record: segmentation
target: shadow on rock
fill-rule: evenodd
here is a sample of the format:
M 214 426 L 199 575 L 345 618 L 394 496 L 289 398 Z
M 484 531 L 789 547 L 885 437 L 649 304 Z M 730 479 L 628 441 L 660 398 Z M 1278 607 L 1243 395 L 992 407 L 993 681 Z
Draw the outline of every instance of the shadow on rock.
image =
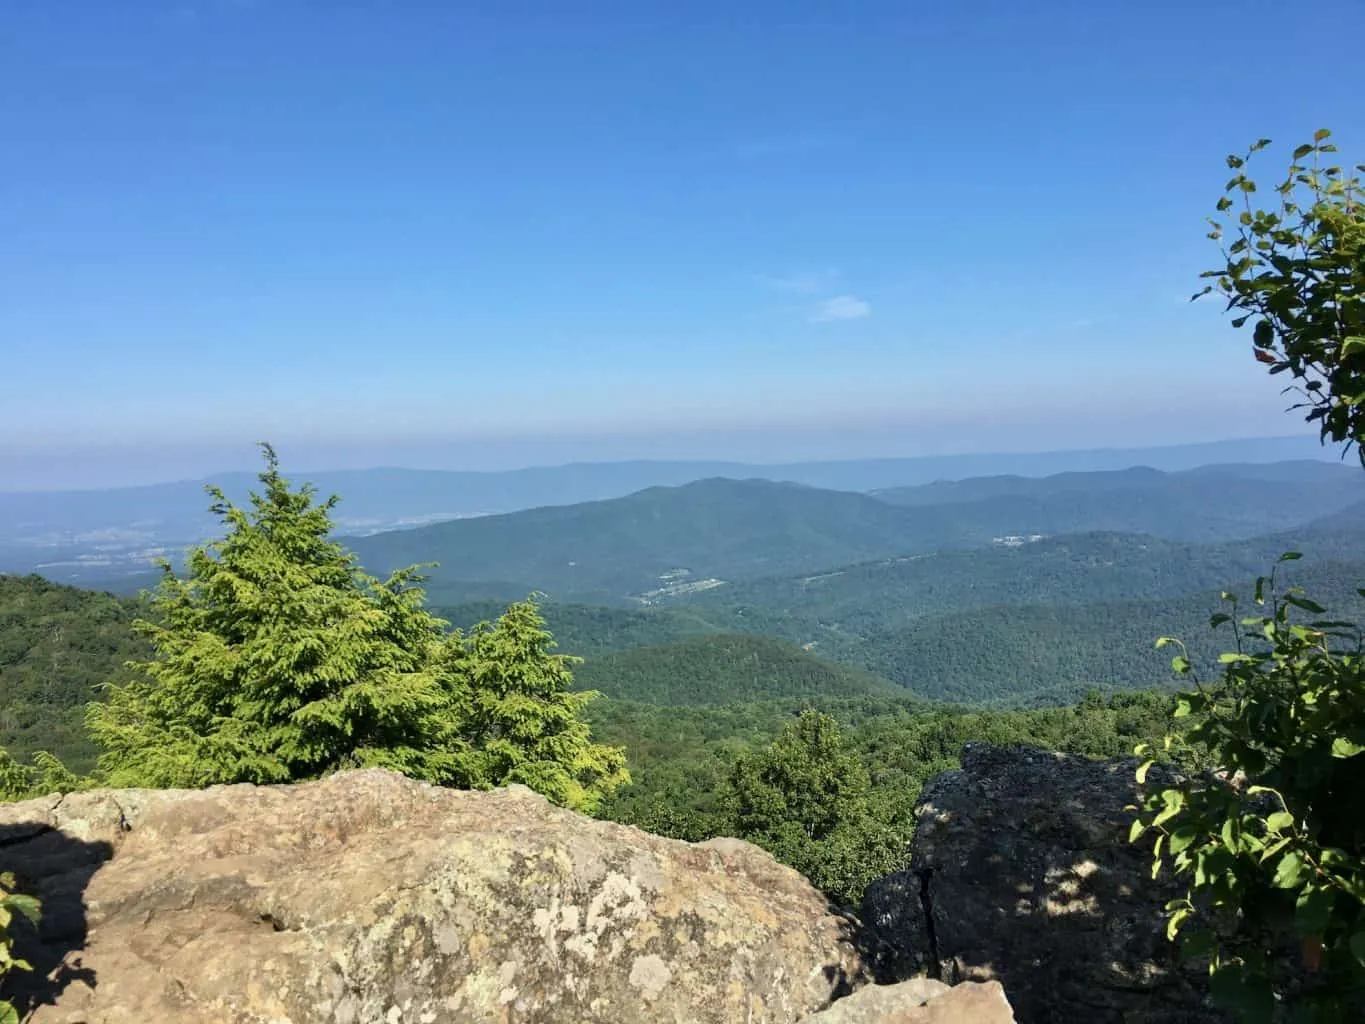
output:
M 78 981 L 93 988 L 96 982 L 94 972 L 83 966 L 81 954 L 86 944 L 88 928 L 84 893 L 92 876 L 113 854 L 113 845 L 104 841 L 87 842 L 75 839 L 43 823 L 0 825 L 0 870 L 14 872 L 18 890 L 42 901 L 42 918 L 37 930 L 21 919 L 14 922 L 15 954 L 32 964 L 32 972 L 16 971 L 6 977 L 6 993 L 22 1017 L 40 1006 L 54 1003 L 67 986 Z
M 1150 851 L 1126 842 L 1131 815 L 1124 807 L 1136 802 L 1135 761 L 1099 762 L 1027 748 L 1003 749 L 971 743 L 963 750 L 962 769 L 933 779 L 922 795 L 910 867 L 870 885 L 861 914 L 865 927 L 860 946 L 879 981 L 887 983 L 918 975 L 953 983 L 991 978 L 1001 980 L 1020 1019 L 1039 1024 L 1084 1020 L 1094 1024 L 1179 1024 L 1224 1020 L 1206 1005 L 1206 973 L 1198 967 L 1181 967 L 1164 933 L 1163 905 L 1173 894 L 1169 881 L 1150 879 Z

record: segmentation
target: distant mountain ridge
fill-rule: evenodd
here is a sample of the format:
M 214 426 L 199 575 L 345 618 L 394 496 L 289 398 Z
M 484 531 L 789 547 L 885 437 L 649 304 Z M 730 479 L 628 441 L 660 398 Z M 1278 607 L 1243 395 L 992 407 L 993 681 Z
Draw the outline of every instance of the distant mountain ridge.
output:
M 1019 478 L 995 478 L 981 493 L 937 504 L 896 504 L 881 497 L 761 480 L 710 479 L 674 488 L 651 488 L 623 498 L 450 522 L 353 539 L 349 544 L 369 570 L 380 574 L 414 562 L 437 562 L 430 585 L 434 599 L 443 603 L 477 596 L 476 582 L 486 579 L 542 590 L 558 601 L 612 602 L 665 599 L 712 590 L 753 579 L 847 569 L 848 565 L 955 549 L 1029 543 L 1031 538 L 1089 532 L 1143 534 L 1163 540 L 1196 543 L 1228 542 L 1300 526 L 1321 515 L 1342 514 L 1365 499 L 1365 473 L 1337 467 L 1320 470 L 1275 466 L 1263 480 L 1251 466 L 1228 471 L 1166 474 L 1151 470 L 1070 476 L 1062 486 Z M 1309 477 L 1291 485 L 1280 481 L 1286 475 Z M 460 586 L 460 597 L 446 590 Z
M 287 477 L 314 482 L 321 494 L 339 493 L 344 498 L 335 515 L 340 532 L 355 536 L 463 517 L 618 498 L 653 486 L 678 486 L 706 478 L 763 479 L 860 492 L 1007 473 L 1031 477 L 1067 471 L 1116 470 L 1140 464 L 1171 471 L 1212 463 L 1313 459 L 1329 461 L 1334 457 L 1310 437 L 1289 437 L 1148 448 L 1008 454 L 985 454 L 759 464 L 714 461 L 585 463 L 494 472 L 474 472 L 388 468 L 336 471 L 295 471 L 283 451 Z M 118 578 L 143 571 L 151 558 L 177 555 L 188 545 L 212 537 L 216 525 L 206 510 L 205 482 L 213 481 L 235 500 L 242 501 L 255 481 L 251 472 L 227 472 L 196 480 L 118 489 L 75 491 L 5 491 L 0 480 L 0 572 L 40 571 L 68 582 L 117 584 Z

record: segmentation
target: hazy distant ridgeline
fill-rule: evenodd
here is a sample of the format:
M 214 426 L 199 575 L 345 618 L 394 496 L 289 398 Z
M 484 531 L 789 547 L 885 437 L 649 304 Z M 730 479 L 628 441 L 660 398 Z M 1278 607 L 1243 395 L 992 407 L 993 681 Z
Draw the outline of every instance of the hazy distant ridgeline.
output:
M 1327 460 L 1331 457 L 1310 438 L 1278 438 L 1146 449 L 1001 455 L 975 455 L 758 465 L 712 462 L 631 462 L 575 465 L 497 472 L 466 472 L 396 469 L 288 473 L 293 478 L 312 481 L 323 495 L 338 493 L 344 498 L 335 516 L 341 534 L 362 535 L 464 517 L 609 499 L 657 486 L 678 486 L 708 478 L 760 479 L 857 492 L 891 488 L 899 502 L 908 486 L 1008 472 L 1026 478 L 1061 472 L 1083 473 L 1141 465 L 1176 471 L 1207 463 L 1243 461 L 1258 463 L 1287 458 Z M 211 537 L 217 527 L 207 511 L 203 480 L 94 491 L 20 492 L 0 490 L 0 572 L 40 571 L 62 581 L 130 588 L 127 577 L 143 572 L 150 559 L 163 556 L 177 557 L 188 545 Z M 210 478 L 235 501 L 243 501 L 255 478 L 246 473 L 219 473 Z M 941 503 L 933 496 L 917 504 Z
M 440 562 L 429 585 L 433 598 L 443 603 L 477 597 L 477 581 L 492 580 L 542 590 L 557 600 L 610 603 L 724 582 L 713 594 L 722 601 L 734 583 L 765 577 L 838 571 L 853 563 L 1025 541 L 1032 536 L 1097 531 L 1141 533 L 1172 541 L 1231 541 L 1298 526 L 1323 515 L 1340 513 L 1365 500 L 1365 480 L 1352 467 L 1303 463 L 1260 467 L 1229 467 L 1172 475 L 1142 470 L 1121 473 L 1071 474 L 1060 481 L 1007 477 L 971 486 L 902 490 L 880 497 L 758 480 L 710 479 L 676 488 L 653 488 L 620 499 L 443 523 L 356 539 L 351 545 L 371 571 L 384 572 L 412 562 Z M 947 501 L 926 505 L 916 492 L 946 493 Z

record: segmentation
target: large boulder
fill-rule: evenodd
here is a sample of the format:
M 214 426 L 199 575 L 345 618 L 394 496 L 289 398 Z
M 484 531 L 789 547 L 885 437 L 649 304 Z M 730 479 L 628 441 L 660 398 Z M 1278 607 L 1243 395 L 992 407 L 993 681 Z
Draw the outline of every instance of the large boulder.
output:
M 226 1024 L 435 1024 L 447 1021 L 705 1021 L 793 1022 L 824 1007 L 859 981 L 860 965 L 845 922 L 805 880 L 753 846 L 731 839 L 691 845 L 566 812 L 521 786 L 481 793 L 443 790 L 376 769 L 288 787 L 229 786 L 200 791 L 100 791 L 0 807 L 0 859 L 46 907 L 39 948 L 25 949 L 37 967 L 35 984 L 18 995 L 37 1009 L 32 1024 L 125 1024 L 157 1021 Z
M 1132 814 L 1124 808 L 1138 802 L 1134 760 L 1100 762 L 1028 748 L 1002 749 L 983 744 L 967 744 L 960 769 L 931 779 L 921 798 L 910 867 L 870 885 L 863 910 L 883 981 L 922 974 L 950 981 L 1001 979 L 1019 1019 L 1035 1024 L 1082 1021 L 1092 1024 L 1171 1024 L 1222 1020 L 1206 1006 L 1206 973 L 1198 967 L 1180 967 L 1164 932 L 1163 905 L 1178 892 L 1169 879 L 1152 880 L 1150 848 L 1127 843 Z

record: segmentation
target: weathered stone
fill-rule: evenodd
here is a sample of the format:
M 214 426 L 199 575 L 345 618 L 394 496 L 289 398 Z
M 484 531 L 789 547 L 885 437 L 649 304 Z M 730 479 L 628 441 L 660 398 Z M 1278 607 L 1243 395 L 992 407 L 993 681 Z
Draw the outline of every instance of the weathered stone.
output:
M 884 981 L 924 973 L 952 981 L 1000 978 L 1019 1017 L 1033 1024 L 1084 1020 L 1091 1024 L 1168 1024 L 1222 1020 L 1205 1005 L 1205 972 L 1197 967 L 1178 967 L 1174 946 L 1165 939 L 1163 907 L 1177 892 L 1170 879 L 1152 881 L 1150 851 L 1126 841 L 1132 814 L 1124 808 L 1138 801 L 1132 760 L 1101 762 L 1028 748 L 1004 749 L 970 743 L 964 750 L 961 769 L 932 779 L 922 794 L 910 867 L 869 886 L 863 914 L 878 948 L 878 974 Z
M 806 1019 L 809 1024 L 1015 1024 L 1013 1011 L 999 982 L 966 982 L 952 987 L 927 979 L 913 979 L 899 984 L 868 986 Z
M 434 1024 L 447 1021 L 710 1021 L 791 1022 L 824 1007 L 859 977 L 859 964 L 844 923 L 806 881 L 756 848 L 733 839 L 690 845 L 562 811 L 521 786 L 487 793 L 455 792 L 369 769 L 290 787 L 224 786 L 200 792 L 103 791 L 0 807 L 0 857 L 47 906 L 40 949 L 27 949 L 47 979 L 20 997 L 38 1003 L 33 1024 L 123 1024 L 154 1021 L 247 1024 Z

